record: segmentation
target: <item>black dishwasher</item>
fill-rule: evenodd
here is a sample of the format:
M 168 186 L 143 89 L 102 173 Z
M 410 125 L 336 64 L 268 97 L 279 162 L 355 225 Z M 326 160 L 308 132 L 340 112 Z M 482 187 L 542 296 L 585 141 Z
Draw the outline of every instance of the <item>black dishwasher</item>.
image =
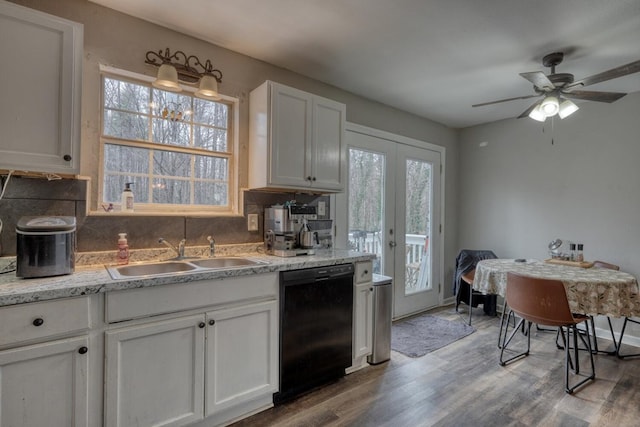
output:
M 352 263 L 332 266 L 282 272 L 280 278 L 280 391 L 274 394 L 274 403 L 278 404 L 291 399 L 302 393 L 320 385 L 345 375 L 345 370 L 352 364 L 353 280 L 354 268 Z

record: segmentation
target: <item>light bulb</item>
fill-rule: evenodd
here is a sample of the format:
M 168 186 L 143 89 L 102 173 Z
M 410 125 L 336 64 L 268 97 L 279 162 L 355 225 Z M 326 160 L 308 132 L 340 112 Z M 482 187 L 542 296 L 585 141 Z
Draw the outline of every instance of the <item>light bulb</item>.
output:
M 541 108 L 544 113 L 548 118 L 558 113 L 559 107 L 558 99 L 554 96 L 548 96 L 543 100 L 541 104 Z
M 216 79 L 213 75 L 206 74 L 201 77 L 199 88 L 195 94 L 198 97 L 206 99 L 215 100 L 219 99 L 218 88 L 218 83 Z
M 155 87 L 164 90 L 175 92 L 180 92 L 182 89 L 178 82 L 178 76 L 176 68 L 170 64 L 162 64 L 159 68 L 156 80 L 151 84 Z
M 539 104 L 529 113 L 529 117 L 537 121 L 543 122 L 545 121 L 547 116 L 546 115 L 542 110 L 541 105 Z
M 572 114 L 580 108 L 576 105 L 576 104 L 569 100 L 564 100 L 560 105 L 558 114 L 561 119 L 563 119 L 567 117 Z

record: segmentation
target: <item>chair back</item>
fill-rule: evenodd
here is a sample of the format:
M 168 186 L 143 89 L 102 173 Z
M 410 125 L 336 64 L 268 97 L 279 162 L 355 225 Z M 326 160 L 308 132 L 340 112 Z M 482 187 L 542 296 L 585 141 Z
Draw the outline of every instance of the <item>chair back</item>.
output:
M 612 264 L 607 262 L 597 260 L 593 262 L 593 267 L 596 268 L 607 269 L 619 271 L 620 267 L 617 265 Z
M 564 326 L 577 323 L 571 312 L 563 283 L 559 280 L 541 279 L 509 272 L 507 276 L 506 298 L 509 308 L 522 318 L 537 324 L 552 326 Z

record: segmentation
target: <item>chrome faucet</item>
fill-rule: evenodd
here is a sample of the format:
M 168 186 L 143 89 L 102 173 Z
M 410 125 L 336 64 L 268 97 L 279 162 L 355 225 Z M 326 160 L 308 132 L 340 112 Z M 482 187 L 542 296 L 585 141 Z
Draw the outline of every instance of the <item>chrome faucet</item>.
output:
M 179 243 L 178 247 L 177 248 L 165 239 L 161 237 L 158 241 L 159 243 L 163 243 L 164 244 L 173 250 L 176 254 L 178 259 L 184 258 L 186 239 L 182 239 Z
M 208 243 L 209 241 L 209 257 L 214 257 L 215 255 L 215 239 L 210 235 L 207 238 Z

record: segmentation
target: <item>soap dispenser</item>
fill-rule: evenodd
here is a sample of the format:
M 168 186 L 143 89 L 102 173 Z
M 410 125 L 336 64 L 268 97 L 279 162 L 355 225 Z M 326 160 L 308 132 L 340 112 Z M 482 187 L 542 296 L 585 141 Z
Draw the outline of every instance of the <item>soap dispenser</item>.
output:
M 125 265 L 129 263 L 129 248 L 126 236 L 126 233 L 119 233 L 118 245 L 117 260 L 117 264 L 121 265 Z
M 134 210 L 133 205 L 134 207 L 134 196 L 130 186 L 135 184 L 131 182 L 127 182 L 122 193 L 121 212 L 133 212 Z

